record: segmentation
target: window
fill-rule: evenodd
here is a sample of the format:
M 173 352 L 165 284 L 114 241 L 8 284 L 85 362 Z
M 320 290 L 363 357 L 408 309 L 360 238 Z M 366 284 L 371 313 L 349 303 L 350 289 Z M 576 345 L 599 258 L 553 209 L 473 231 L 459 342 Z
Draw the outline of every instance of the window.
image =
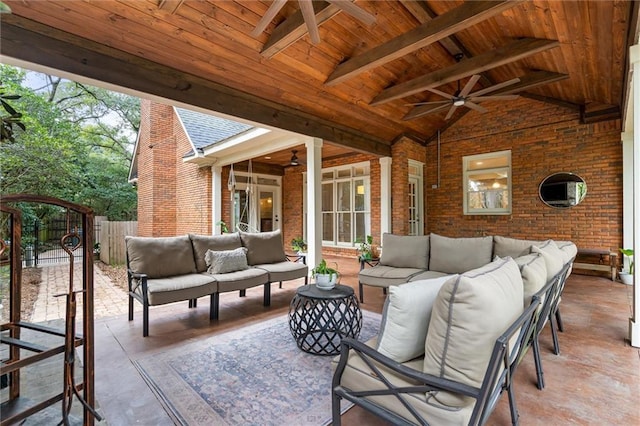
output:
M 463 182 L 464 194 L 464 215 L 490 215 L 511 214 L 511 150 L 492 153 L 463 157 L 463 164 L 464 178 Z
M 366 236 L 371 233 L 370 216 L 370 194 L 369 163 L 358 163 L 358 164 L 322 170 L 321 197 L 322 209 L 322 239 L 324 245 L 329 245 L 354 247 L 356 242 L 365 240 Z

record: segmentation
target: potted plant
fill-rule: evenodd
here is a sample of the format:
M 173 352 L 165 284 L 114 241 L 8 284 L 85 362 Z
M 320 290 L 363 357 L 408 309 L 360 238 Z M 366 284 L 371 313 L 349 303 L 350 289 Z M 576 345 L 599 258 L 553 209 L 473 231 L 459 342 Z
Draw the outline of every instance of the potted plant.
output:
M 220 220 L 221 221 L 216 222 L 216 226 L 220 226 L 221 232 L 222 234 L 227 233 L 229 232 L 228 227 L 224 221 Z
M 625 249 L 619 248 L 620 252 L 622 253 L 624 257 L 629 257 L 628 262 L 623 261 L 623 268 L 619 273 L 620 278 L 623 283 L 629 285 L 633 284 L 634 265 L 634 261 L 633 259 L 634 253 L 633 249 Z M 629 265 L 627 270 L 627 266 L 624 265 Z
M 305 241 L 302 237 L 296 237 L 291 240 L 291 244 L 292 248 L 296 253 L 300 254 L 305 253 L 307 249 L 307 245 Z
M 319 289 L 325 290 L 329 290 L 334 288 L 339 275 L 337 269 L 332 268 L 327 265 L 326 260 L 322 259 L 318 265 L 311 270 L 311 276 L 315 279 L 316 285 Z
M 377 249 L 373 244 L 373 237 L 367 234 L 365 242 L 361 242 L 357 243 L 358 245 L 357 249 L 359 254 L 358 256 L 358 260 L 361 261 L 371 260 L 378 257 Z

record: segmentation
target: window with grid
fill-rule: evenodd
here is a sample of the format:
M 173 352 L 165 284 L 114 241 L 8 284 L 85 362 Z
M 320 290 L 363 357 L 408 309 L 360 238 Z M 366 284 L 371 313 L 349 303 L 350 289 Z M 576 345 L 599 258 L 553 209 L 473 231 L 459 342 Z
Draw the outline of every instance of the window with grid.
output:
M 511 214 L 512 207 L 511 198 L 511 150 L 463 157 L 464 178 L 463 182 L 464 194 L 464 215 L 492 215 Z

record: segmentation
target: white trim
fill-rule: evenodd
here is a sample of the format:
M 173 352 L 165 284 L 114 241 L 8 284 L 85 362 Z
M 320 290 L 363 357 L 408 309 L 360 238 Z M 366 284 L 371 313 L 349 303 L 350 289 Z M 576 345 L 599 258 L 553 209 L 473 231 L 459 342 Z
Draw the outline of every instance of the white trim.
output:
M 213 235 L 222 233 L 219 225 L 215 225 L 222 220 L 222 168 L 219 166 L 211 166 L 212 176 L 212 231 Z
M 391 195 L 391 177 L 392 157 L 384 157 L 379 159 L 380 167 L 380 214 L 381 218 L 380 233 L 380 242 L 382 238 L 382 234 L 391 232 L 392 226 Z

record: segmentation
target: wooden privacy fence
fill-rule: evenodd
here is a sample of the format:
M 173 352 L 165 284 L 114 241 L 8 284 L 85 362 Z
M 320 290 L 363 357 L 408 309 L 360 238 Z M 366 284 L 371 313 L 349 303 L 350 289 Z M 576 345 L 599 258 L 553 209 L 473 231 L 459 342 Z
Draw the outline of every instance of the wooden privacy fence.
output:
M 117 222 L 107 221 L 100 222 L 100 236 L 99 240 L 100 246 L 100 260 L 107 264 L 124 264 L 126 261 L 126 251 L 124 237 L 128 235 L 133 236 L 137 235 L 137 221 L 121 221 Z

